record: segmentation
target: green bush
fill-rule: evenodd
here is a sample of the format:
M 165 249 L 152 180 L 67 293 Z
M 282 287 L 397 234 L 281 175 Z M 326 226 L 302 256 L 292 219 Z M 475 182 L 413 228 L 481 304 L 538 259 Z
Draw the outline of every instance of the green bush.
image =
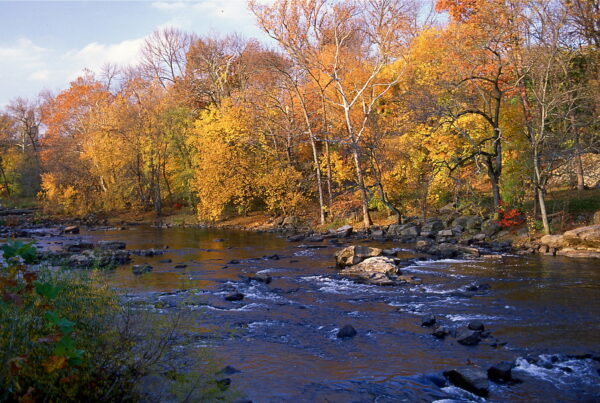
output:
M 29 244 L 12 242 L 2 246 L 4 264 L 0 264 L 0 401 L 61 401 L 130 401 L 149 400 L 143 387 L 144 379 L 153 376 L 161 380 L 165 389 L 172 389 L 170 396 L 189 401 L 210 396 L 210 401 L 227 399 L 227 391 L 211 376 L 204 372 L 200 361 L 206 361 L 206 357 L 190 357 L 187 352 L 185 370 L 181 370 L 181 359 L 173 349 L 181 319 L 179 315 L 165 317 L 131 309 L 121 303 L 118 295 L 99 279 L 98 272 L 85 273 L 52 271 L 28 265 L 36 258 L 35 249 Z

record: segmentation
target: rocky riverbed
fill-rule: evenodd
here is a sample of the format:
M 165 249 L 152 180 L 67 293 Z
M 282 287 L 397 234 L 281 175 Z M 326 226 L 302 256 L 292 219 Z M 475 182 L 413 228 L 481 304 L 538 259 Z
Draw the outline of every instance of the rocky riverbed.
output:
M 224 364 L 236 368 L 225 378 L 254 402 L 301 401 L 443 401 L 447 399 L 462 401 L 591 401 L 599 395 L 600 309 L 594 302 L 600 297 L 600 273 L 593 259 L 574 260 L 559 256 L 514 256 L 507 244 L 489 238 L 461 244 L 460 239 L 423 237 L 421 247 L 389 236 L 390 228 L 358 233 L 348 228 L 322 233 L 281 234 L 174 228 L 165 229 L 135 226 L 123 228 L 105 228 L 101 231 L 31 228 L 26 235 L 35 239 L 46 253 L 64 264 L 74 256 L 93 256 L 93 265 L 99 266 L 105 258 L 114 269 L 104 272 L 107 280 L 123 291 L 124 299 L 137 308 L 170 316 L 182 311 L 186 312 L 188 335 L 181 338 L 182 348 L 210 348 Z M 362 276 L 360 264 L 375 258 L 383 283 Z M 127 262 L 112 262 L 113 256 L 127 256 Z

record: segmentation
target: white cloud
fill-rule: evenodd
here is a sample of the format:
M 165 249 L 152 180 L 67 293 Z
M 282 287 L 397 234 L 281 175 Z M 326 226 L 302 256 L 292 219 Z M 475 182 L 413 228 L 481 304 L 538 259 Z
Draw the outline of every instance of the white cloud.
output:
M 139 59 L 140 51 L 144 38 L 129 39 L 117 43 L 107 44 L 96 42 L 89 43 L 81 48 L 67 51 L 45 48 L 37 45 L 27 38 L 21 38 L 13 43 L 6 45 L 0 44 L 0 108 L 7 104 L 15 96 L 34 97 L 44 88 L 55 90 L 62 90 L 86 69 L 98 72 L 102 66 L 108 63 L 124 66 L 136 63 Z
M 29 79 L 31 80 L 40 81 L 44 81 L 48 79 L 50 74 L 49 70 L 45 69 L 41 70 L 39 70 L 35 71 L 29 75 Z
M 71 66 L 73 71 L 69 78 L 74 78 L 73 75 L 78 75 L 84 69 L 89 69 L 93 71 L 98 71 L 101 67 L 107 63 L 115 64 L 121 66 L 134 64 L 139 60 L 140 50 L 145 38 L 136 38 L 138 39 L 125 40 L 121 42 L 113 44 L 103 44 L 96 42 L 89 43 L 81 49 L 77 50 L 72 50 L 64 54 L 62 57 L 66 65 Z
M 154 2 L 152 3 L 152 7 L 160 10 L 174 10 L 181 9 L 187 7 L 187 4 L 183 2 L 170 2 L 160 1 L 158 2 Z
M 15 44 L 7 46 L 0 46 L 0 58 L 21 59 L 29 59 L 34 58 L 38 55 L 44 52 L 46 49 L 35 45 L 30 39 L 26 38 L 19 38 Z

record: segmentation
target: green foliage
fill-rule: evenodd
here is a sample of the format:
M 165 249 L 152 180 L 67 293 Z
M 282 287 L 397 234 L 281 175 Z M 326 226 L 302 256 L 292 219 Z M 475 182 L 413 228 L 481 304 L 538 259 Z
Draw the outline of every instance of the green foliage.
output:
M 25 263 L 33 263 L 36 258 L 36 251 L 32 243 L 24 243 L 21 241 L 12 241 L 0 247 L 3 252 L 3 257 L 8 263 L 18 257 L 21 257 Z
M 167 369 L 178 372 L 180 395 L 199 397 L 200 401 L 206 401 L 203 396 L 211 396 L 211 401 L 221 400 L 226 393 L 211 386 L 215 375 L 207 375 L 199 357 L 188 362 L 183 372 L 178 368 L 180 360 L 172 350 L 175 342 L 174 335 L 180 325 L 178 316 L 163 318 L 130 310 L 119 301 L 119 297 L 97 277 L 97 273 L 52 272 L 42 268 L 26 266 L 23 262 L 31 260 L 35 250 L 30 244 L 11 242 L 2 246 L 6 265 L 0 272 L 0 401 L 53 401 L 68 402 L 91 401 L 135 401 L 146 400 L 145 391 L 138 386 L 143 377 L 153 374 L 160 376 Z M 172 382 L 165 378 L 164 390 L 168 390 Z

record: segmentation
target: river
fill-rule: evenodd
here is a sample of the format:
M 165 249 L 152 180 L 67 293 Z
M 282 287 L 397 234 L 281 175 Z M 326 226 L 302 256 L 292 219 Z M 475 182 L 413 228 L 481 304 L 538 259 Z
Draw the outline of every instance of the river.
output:
M 497 260 L 418 260 L 401 271 L 422 278 L 422 284 L 386 287 L 358 284 L 336 275 L 333 255 L 337 249 L 325 241 L 319 244 L 328 247 L 315 249 L 288 242 L 276 234 L 217 230 L 134 227 L 125 231 L 88 232 L 82 235 L 93 240 L 120 240 L 126 242 L 128 249 L 168 248 L 165 254 L 150 258 L 135 257 L 135 263 L 150 263 L 155 270 L 143 275 L 133 275 L 130 266 L 120 267 L 107 274 L 108 281 L 132 297 L 152 298 L 165 303 L 157 307 L 179 304 L 178 299 L 186 299 L 186 307 L 192 312 L 195 329 L 206 337 L 199 347 L 208 345 L 220 361 L 242 371 L 231 376 L 234 385 L 254 402 L 378 402 L 485 401 L 481 398 L 443 383 L 442 371 L 472 363 L 486 367 L 502 360 L 517 361 L 513 373 L 524 382 L 516 384 L 492 384 L 488 401 L 535 402 L 571 402 L 600 401 L 599 362 L 590 358 L 573 358 L 571 354 L 600 353 L 600 263 L 592 260 L 575 260 L 557 257 L 507 257 Z M 439 323 L 450 328 L 460 328 L 475 320 L 482 321 L 496 343 L 485 342 L 477 346 L 463 346 L 451 337 L 441 340 L 432 337 L 430 329 L 421 326 L 422 318 L 435 314 Z M 248 282 L 239 276 L 266 272 L 273 278 L 272 283 Z M 337 330 L 347 324 L 352 325 L 359 334 L 351 339 L 337 339 Z M 372 242 L 365 245 L 396 247 L 404 258 L 417 257 L 399 244 L 378 245 Z M 242 301 L 226 302 L 224 296 L 235 290 L 246 295 Z M 187 267 L 174 268 L 177 263 Z

